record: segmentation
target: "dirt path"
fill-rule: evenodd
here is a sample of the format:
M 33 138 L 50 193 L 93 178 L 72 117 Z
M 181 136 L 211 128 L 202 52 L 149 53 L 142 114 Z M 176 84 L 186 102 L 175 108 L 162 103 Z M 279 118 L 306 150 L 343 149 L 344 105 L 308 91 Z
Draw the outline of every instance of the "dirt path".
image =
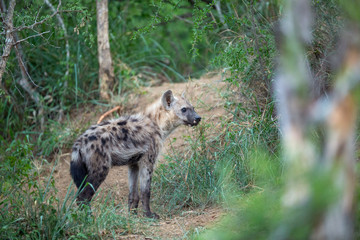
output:
M 142 94 L 139 96 L 132 96 L 130 102 L 134 103 L 135 112 L 152 102 L 161 96 L 164 91 L 171 89 L 176 94 L 180 94 L 185 90 L 186 96 L 194 106 L 196 110 L 202 118 L 202 122 L 216 124 L 220 118 L 226 115 L 224 108 L 224 101 L 219 94 L 222 88 L 226 87 L 220 75 L 208 75 L 200 79 L 191 81 L 184 83 L 175 83 L 177 84 L 166 83 L 157 87 L 149 87 L 141 89 Z M 163 239 L 170 239 L 184 236 L 189 230 L 209 225 L 215 221 L 221 214 L 220 208 L 211 208 L 209 209 L 184 212 L 181 216 L 177 216 L 170 219 L 161 218 L 159 222 L 153 226 L 150 235 L 153 237 Z M 106 193 L 111 192 L 111 196 L 114 196 L 115 201 L 126 205 L 128 192 L 127 180 L 127 167 L 116 167 L 111 170 L 107 178 L 100 188 L 101 191 Z M 60 157 L 54 173 L 56 187 L 59 191 L 58 194 L 60 198 L 64 198 L 71 180 L 69 172 L 70 153 L 63 153 Z M 183 126 L 177 129 L 166 141 L 159 162 L 165 162 L 164 157 L 168 152 L 170 148 L 169 143 L 172 142 L 172 146 L 177 149 L 183 148 L 185 144 L 182 135 L 190 135 L 193 129 Z M 128 235 L 124 239 L 144 239 L 146 236 L 134 235 L 132 236 Z M 95 123 L 101 114 L 91 116 L 87 115 L 91 123 Z

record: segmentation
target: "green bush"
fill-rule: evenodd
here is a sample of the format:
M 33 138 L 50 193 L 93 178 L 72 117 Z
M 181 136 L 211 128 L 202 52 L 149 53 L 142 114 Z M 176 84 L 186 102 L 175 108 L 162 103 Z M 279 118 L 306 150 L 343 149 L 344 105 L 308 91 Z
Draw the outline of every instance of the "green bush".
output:
M 126 213 L 118 213 L 122 208 L 111 201 L 109 196 L 106 195 L 101 206 L 95 203 L 94 210 L 90 216 L 88 208 L 80 209 L 74 204 L 76 195 L 69 186 L 65 199 L 59 200 L 56 195 L 55 181 L 52 175 L 54 168 L 48 178 L 42 180 L 39 170 L 34 164 L 34 158 L 31 151 L 33 147 L 28 138 L 23 141 L 17 140 L 10 143 L 7 149 L 1 148 L 0 151 L 1 155 L 0 182 L 0 239 L 7 239 L 99 239 L 103 237 L 127 232 L 129 228 L 129 222 L 132 219 L 126 219 Z M 1 146 L 5 146 L 3 138 L 1 139 Z M 44 166 L 39 167 L 48 167 L 43 161 Z
M 264 112 L 253 110 L 247 110 L 246 115 L 242 113 L 240 118 L 238 113 L 244 111 L 240 103 L 233 113 L 232 121 L 223 121 L 221 125 L 222 133 L 211 137 L 205 133 L 215 126 L 206 123 L 202 123 L 195 128 L 195 136 L 188 136 L 184 139 L 189 147 L 182 151 L 175 149 L 166 158 L 166 163 L 159 165 L 155 172 L 153 185 L 153 189 L 157 204 L 162 206 L 165 214 L 170 215 L 187 208 L 205 207 L 209 205 L 228 201 L 229 192 L 239 197 L 244 193 L 252 189 L 254 181 L 253 170 L 248 159 L 252 156 L 254 147 L 264 148 L 268 151 L 276 152 L 275 146 L 277 137 L 276 122 L 271 120 L 272 114 L 272 107 Z M 243 126 L 243 122 L 251 123 L 247 126 Z
M 26 138 L 24 141 L 16 140 L 10 143 L 8 148 L 1 150 L 1 165 L 0 172 L 1 206 L 0 215 L 1 221 L 0 234 L 2 239 L 8 239 L 20 237 L 25 238 L 36 238 L 42 236 L 47 236 L 49 231 L 53 229 L 56 223 L 56 210 L 53 205 L 57 201 L 54 196 L 46 197 L 47 192 L 52 190 L 54 182 L 49 182 L 45 189 L 39 184 L 39 176 L 33 165 L 32 144 L 29 143 L 29 138 Z M 1 146 L 5 146 L 3 138 Z

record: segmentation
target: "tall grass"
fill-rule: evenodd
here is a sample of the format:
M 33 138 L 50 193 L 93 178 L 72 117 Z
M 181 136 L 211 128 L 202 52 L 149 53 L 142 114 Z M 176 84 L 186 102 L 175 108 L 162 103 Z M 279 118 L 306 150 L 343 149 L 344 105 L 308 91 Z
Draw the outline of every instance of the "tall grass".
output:
M 306 111 L 299 110 L 304 106 L 316 104 L 317 97 L 321 96 L 328 87 L 331 74 L 326 66 L 329 54 L 334 54 L 331 49 L 337 41 L 336 36 L 344 19 L 338 15 L 339 8 L 334 1 L 310 1 L 313 5 L 312 9 L 316 14 L 316 23 L 317 29 L 311 30 L 311 35 L 314 31 L 317 38 L 311 41 L 314 46 L 306 46 L 306 54 L 297 48 L 304 47 L 304 43 L 297 45 L 300 41 L 305 39 L 298 29 L 302 28 L 302 34 L 310 30 L 299 20 L 307 21 L 305 11 L 298 18 L 294 17 L 299 13 L 298 9 L 294 8 L 286 14 L 287 21 L 282 29 L 286 33 L 280 44 L 284 44 L 282 49 L 282 69 L 278 71 L 289 71 L 281 79 L 286 93 L 280 92 L 287 96 L 279 100 L 278 106 L 282 104 L 286 106 L 280 114 L 287 127 L 282 128 L 284 137 L 281 147 L 285 149 L 284 160 L 282 164 L 272 152 L 267 151 L 254 157 L 250 157 L 248 161 L 259 163 L 253 166 L 254 181 L 259 188 L 255 188 L 250 193 L 234 202 L 228 216 L 216 227 L 199 236 L 198 239 L 306 239 L 336 238 L 353 239 L 352 230 L 353 222 L 351 207 L 346 208 L 344 216 L 340 214 L 343 209 L 336 203 L 344 198 L 348 199 L 339 205 L 343 206 L 352 201 L 353 194 L 348 194 L 342 189 L 351 189 L 352 181 L 347 185 L 347 177 L 352 175 L 350 167 L 343 167 L 354 159 L 347 159 L 350 154 L 343 157 L 346 147 L 342 146 L 337 153 L 335 161 L 331 159 L 331 150 L 326 148 L 327 141 L 333 143 L 332 134 L 327 134 L 324 140 L 322 136 L 326 128 L 317 126 L 322 120 L 326 122 L 333 120 L 320 118 L 313 124 L 314 115 L 307 119 Z M 299 63 L 304 61 L 299 59 L 306 56 L 310 63 L 299 73 L 294 73 L 294 69 L 299 69 Z M 313 81 L 310 87 L 301 81 L 309 78 Z M 326 99 L 337 90 L 338 84 L 334 84 L 334 92 L 324 94 Z M 303 70 L 314 70 L 314 75 L 302 76 L 307 71 Z M 291 6 L 300 6 L 293 3 L 302 1 L 288 1 Z M 352 89 L 353 93 L 357 99 L 358 94 L 357 90 Z M 302 145 L 302 141 L 307 142 L 308 149 Z M 297 105 L 297 101 L 303 101 L 308 103 Z M 330 26 L 333 36 L 326 31 Z M 357 33 L 348 36 L 348 38 L 357 37 Z M 355 238 L 358 237 L 358 230 L 355 230 Z M 306 155 L 306 150 L 314 152 Z M 354 44 L 353 48 L 357 50 L 358 46 Z M 336 149 L 336 143 L 330 147 Z M 341 173 L 346 168 L 349 172 Z M 291 81 L 297 83 L 292 87 Z M 289 32 L 294 35 L 290 39 Z M 285 116 L 287 110 L 290 116 Z M 346 230 L 336 232 L 341 228 Z M 344 77 L 342 84 L 347 81 Z M 307 160 L 312 163 L 304 164 Z M 322 56 L 327 59 L 321 61 Z M 342 124 L 347 124 L 345 119 Z M 295 27 L 289 27 L 292 23 Z M 359 201 L 358 195 L 355 201 Z M 348 2 L 349 6 L 355 7 Z M 354 62 L 358 61 L 356 56 Z M 304 172 L 301 167 L 306 168 Z M 349 144 L 353 144 L 350 139 Z M 305 129 L 300 130 L 296 127 Z
M 1 192 L 0 201 L 0 239 L 7 239 L 100 239 L 123 234 L 130 230 L 131 223 L 132 219 L 127 217 L 126 212 L 121 212 L 123 208 L 119 205 L 115 204 L 108 195 L 103 198 L 101 205 L 95 202 L 92 213 L 89 215 L 88 207 L 81 209 L 75 205 L 75 198 L 77 194 L 70 184 L 65 198 L 61 201 L 56 195 L 56 190 L 53 176 L 54 166 L 51 171 L 50 176 L 43 179 L 40 171 L 49 166 L 35 167 L 32 152 L 32 145 L 27 139 L 23 142 L 19 141 L 14 141 L 8 149 L 1 149 L 1 156 L 2 167 L 0 170 L 0 188 Z M 42 162 L 45 166 L 48 163 Z
M 243 108 L 240 102 L 234 111 L 228 113 L 229 118 L 223 121 L 216 134 L 212 135 L 206 134 L 216 127 L 212 124 L 203 121 L 195 129 L 195 135 L 184 137 L 187 147 L 186 149 L 180 151 L 173 148 L 169 155 L 166 156 L 166 162 L 157 167 L 154 178 L 154 189 L 156 201 L 162 207 L 164 214 L 171 215 L 188 208 L 203 208 L 213 204 L 217 204 L 229 201 L 228 197 L 230 192 L 234 193 L 232 197 L 239 197 L 255 187 L 254 174 L 250 160 L 254 152 L 254 148 L 264 149 L 277 153 L 276 145 L 277 137 L 276 123 L 272 118 L 273 105 L 262 111 L 258 111 L 257 107 L 252 110 Z

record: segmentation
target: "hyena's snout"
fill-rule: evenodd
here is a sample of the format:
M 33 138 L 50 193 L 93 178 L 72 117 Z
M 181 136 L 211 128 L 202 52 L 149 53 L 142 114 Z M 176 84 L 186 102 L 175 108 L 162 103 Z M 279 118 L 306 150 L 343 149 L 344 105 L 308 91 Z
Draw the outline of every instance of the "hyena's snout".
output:
M 193 126 L 197 126 L 201 120 L 201 118 L 195 111 L 191 119 L 189 119 L 190 125 Z
M 198 124 L 201 120 L 201 118 L 198 114 L 195 118 L 194 122 L 195 126 L 198 125 Z

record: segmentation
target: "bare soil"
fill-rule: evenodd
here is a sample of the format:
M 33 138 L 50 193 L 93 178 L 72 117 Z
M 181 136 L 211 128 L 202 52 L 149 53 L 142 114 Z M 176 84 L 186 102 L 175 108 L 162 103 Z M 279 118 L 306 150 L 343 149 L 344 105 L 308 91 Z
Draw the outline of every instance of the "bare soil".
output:
M 209 74 L 201 78 L 184 83 L 165 83 L 160 86 L 142 88 L 139 94 L 130 96 L 128 101 L 132 106 L 132 112 L 137 112 L 160 97 L 165 90 L 170 89 L 176 94 L 180 94 L 185 90 L 186 96 L 193 105 L 198 113 L 202 118 L 202 123 L 208 123 L 214 126 L 213 131 L 218 131 L 216 127 L 221 118 L 228 117 L 224 107 L 225 101 L 220 95 L 221 90 L 226 87 L 221 75 L 217 74 Z M 170 219 L 160 216 L 160 220 L 151 226 L 151 228 L 136 234 L 128 234 L 118 239 L 167 239 L 182 238 L 190 231 L 210 226 L 216 222 L 222 214 L 222 210 L 218 206 L 205 209 L 200 209 L 182 212 L 179 216 L 174 216 Z M 127 205 L 128 185 L 128 178 L 127 167 L 116 167 L 111 170 L 105 181 L 101 186 L 99 190 L 106 194 L 110 193 L 116 203 L 121 203 L 125 206 Z M 69 186 L 72 180 L 69 174 L 70 150 L 66 150 L 57 156 L 58 162 L 55 168 L 54 175 L 56 188 L 58 189 L 58 195 L 61 199 L 65 198 Z M 191 136 L 194 129 L 184 126 L 182 126 L 175 130 L 172 134 L 166 141 L 161 155 L 158 161 L 165 164 L 165 156 L 170 150 L 170 141 L 173 148 L 179 150 L 185 147 L 186 143 L 183 139 L 183 135 Z M 100 109 L 90 109 L 79 111 L 74 114 L 74 120 L 80 124 L 95 124 L 101 115 L 111 108 L 102 108 Z

